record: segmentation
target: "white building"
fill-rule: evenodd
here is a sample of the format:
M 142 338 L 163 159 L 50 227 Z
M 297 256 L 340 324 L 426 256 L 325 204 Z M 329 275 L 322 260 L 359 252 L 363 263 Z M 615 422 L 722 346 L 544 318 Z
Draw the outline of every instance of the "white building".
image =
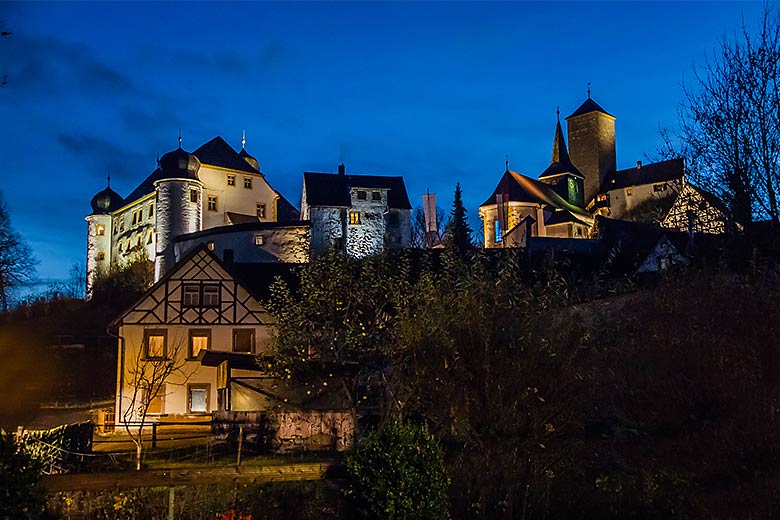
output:
M 255 252 L 257 258 L 264 258 L 268 261 L 282 261 L 271 251 L 287 232 L 297 237 L 301 232 L 298 212 L 283 196 L 269 185 L 257 162 L 244 148 L 238 153 L 220 137 L 216 137 L 190 154 L 180 148 L 161 156 L 156 169 L 127 197 L 123 198 L 109 187 L 96 194 L 91 203 L 93 212 L 86 218 L 88 225 L 87 268 L 88 292 L 97 272 L 122 263 L 135 254 L 145 254 L 155 265 L 155 280 L 159 280 L 174 263 L 191 249 L 182 237 L 210 229 L 234 232 L 230 238 L 246 257 L 248 249 Z M 238 222 L 245 224 L 256 224 L 258 229 L 245 225 L 241 239 L 245 244 L 236 242 L 235 229 L 227 229 Z M 209 241 L 219 244 L 221 234 L 211 233 Z M 264 241 L 265 232 L 276 239 Z M 300 250 L 292 256 L 299 258 Z

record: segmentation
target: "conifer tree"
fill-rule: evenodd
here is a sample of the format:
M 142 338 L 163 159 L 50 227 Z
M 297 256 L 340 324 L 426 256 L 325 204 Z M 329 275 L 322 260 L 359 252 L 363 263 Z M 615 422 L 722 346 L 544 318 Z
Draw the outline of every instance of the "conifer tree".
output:
M 456 185 L 450 221 L 447 233 L 447 241 L 449 246 L 461 255 L 465 255 L 466 251 L 472 246 L 472 230 L 468 224 L 467 217 L 467 211 L 463 204 L 462 197 L 462 189 L 458 182 Z

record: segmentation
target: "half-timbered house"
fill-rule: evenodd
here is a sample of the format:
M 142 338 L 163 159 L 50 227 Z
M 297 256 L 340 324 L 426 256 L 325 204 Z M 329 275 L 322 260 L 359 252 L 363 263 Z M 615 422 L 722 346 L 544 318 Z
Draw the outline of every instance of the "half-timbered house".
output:
M 221 261 L 203 245 L 194 250 L 148 290 L 138 302 L 114 321 L 113 325 L 119 340 L 116 405 L 116 422 L 140 420 L 138 409 L 145 401 L 148 405 L 148 415 L 184 415 L 207 414 L 219 409 L 230 409 L 229 377 L 258 376 L 259 367 L 256 360 L 269 346 L 269 316 L 263 308 L 257 288 L 269 286 L 274 277 L 290 265 L 277 264 L 255 265 L 250 283 L 243 282 L 235 273 L 243 271 L 241 265 Z M 168 367 L 164 381 L 150 381 L 150 373 Z

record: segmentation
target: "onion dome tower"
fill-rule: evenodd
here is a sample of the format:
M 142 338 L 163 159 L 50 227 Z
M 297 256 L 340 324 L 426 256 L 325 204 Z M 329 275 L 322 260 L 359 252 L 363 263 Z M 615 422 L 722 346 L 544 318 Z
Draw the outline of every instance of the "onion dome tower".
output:
M 157 233 L 155 267 L 155 281 L 159 280 L 163 275 L 175 262 L 174 239 L 181 235 L 201 230 L 202 214 L 202 191 L 203 185 L 198 176 L 200 162 L 197 157 L 181 149 L 181 136 L 179 136 L 179 148 L 163 155 L 160 159 L 160 176 L 154 183 L 157 198 L 156 229 Z
M 247 152 L 245 148 L 246 141 L 245 132 L 242 135 L 242 148 L 240 152 L 239 151 L 239 156 L 243 158 L 251 167 L 260 172 L 259 163 L 256 159 Z
M 92 213 L 85 218 L 88 224 L 87 249 L 87 258 L 86 267 L 87 271 L 86 284 L 86 295 L 90 298 L 94 277 L 98 272 L 107 270 L 111 263 L 112 213 L 123 205 L 123 198 L 110 187 L 110 174 L 107 180 L 107 187 L 96 194 L 91 201 Z

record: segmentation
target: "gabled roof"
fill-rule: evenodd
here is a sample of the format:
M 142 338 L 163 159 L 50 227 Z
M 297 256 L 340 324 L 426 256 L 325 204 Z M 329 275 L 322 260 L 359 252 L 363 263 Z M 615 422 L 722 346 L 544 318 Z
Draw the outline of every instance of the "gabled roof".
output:
M 142 197 L 155 191 L 154 182 L 162 178 L 162 170 L 158 167 L 141 182 L 124 200 L 128 203 L 135 201 Z
M 219 135 L 203 145 L 192 153 L 204 164 L 253 173 L 260 173 L 255 169 Z
M 276 217 L 278 221 L 288 221 L 297 220 L 300 218 L 300 214 L 299 210 L 294 207 L 285 197 L 279 194 L 279 198 L 277 201 L 277 213 Z
M 353 188 L 378 189 L 388 189 L 388 208 L 412 210 L 407 193 L 403 177 L 397 176 L 386 176 L 347 174 L 333 174 L 309 172 L 304 172 L 304 183 L 306 198 L 305 203 L 311 206 L 346 207 L 351 206 L 350 191 Z
M 567 120 L 571 118 L 575 117 L 589 113 L 595 112 L 599 112 L 614 118 L 614 117 L 603 109 L 599 104 L 595 102 L 592 98 L 588 97 L 585 102 L 583 102 L 577 110 L 566 118 Z
M 497 195 L 502 195 L 503 201 L 510 201 L 536 203 L 550 205 L 557 208 L 586 216 L 590 216 L 584 209 L 570 204 L 554 190 L 553 186 L 525 176 L 510 170 L 506 170 L 490 198 L 479 207 L 496 205 Z
M 605 178 L 598 193 L 605 193 L 612 190 L 636 186 L 682 179 L 684 176 L 684 160 L 681 158 L 643 165 L 638 168 L 631 168 L 609 173 Z

